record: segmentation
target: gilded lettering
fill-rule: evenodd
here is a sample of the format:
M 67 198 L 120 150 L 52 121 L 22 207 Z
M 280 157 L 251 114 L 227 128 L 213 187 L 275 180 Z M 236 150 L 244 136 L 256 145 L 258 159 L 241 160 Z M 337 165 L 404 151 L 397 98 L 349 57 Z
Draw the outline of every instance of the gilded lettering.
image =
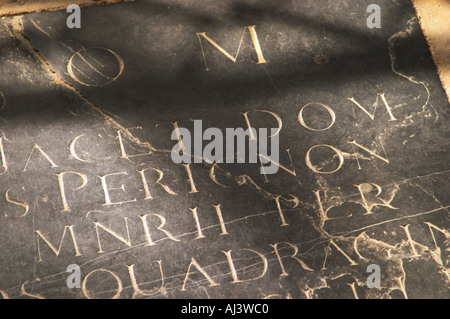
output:
M 164 278 L 161 260 L 158 260 L 157 263 L 158 263 L 161 277 L 161 284 L 159 288 L 151 290 L 144 290 L 140 288 L 139 287 L 136 277 L 134 269 L 135 264 L 128 266 L 127 266 L 132 284 L 133 290 L 134 288 L 133 298 L 137 296 L 138 295 L 148 296 L 152 296 L 157 294 L 164 290 Z
M 10 189 L 6 191 L 5 196 L 7 202 L 23 207 L 24 211 L 18 218 L 25 217 L 27 214 L 29 210 L 29 206 L 27 203 L 12 199 L 9 195 L 9 193 L 11 189 Z M 8 216 L 5 211 L 5 217 L 7 217 Z
M 189 162 L 188 164 L 181 164 L 185 167 L 188 177 L 191 189 L 189 193 L 196 193 L 199 191 L 196 188 L 196 186 L 193 179 L 192 173 Z
M 329 129 L 334 125 L 336 118 L 335 112 L 328 106 L 324 104 L 315 102 L 312 102 L 307 104 L 302 107 L 298 114 L 298 120 L 301 125 L 309 130 L 318 132 L 323 131 L 325 131 Z M 303 113 L 305 108 L 310 106 L 311 105 L 319 105 L 322 107 L 329 113 L 331 120 L 329 125 L 323 128 L 314 128 L 309 125 L 308 126 L 305 122 Z
M 262 254 L 261 253 L 251 249 L 243 248 L 245 249 L 238 249 L 240 250 L 249 251 L 254 253 L 259 256 L 263 264 L 263 268 L 260 274 L 257 276 L 253 278 L 247 279 L 239 279 L 238 276 L 237 272 L 233 259 L 231 255 L 232 250 L 226 251 L 222 251 L 226 256 L 231 272 L 232 277 L 233 279 L 232 283 L 244 282 L 247 281 L 256 280 L 264 276 L 267 271 L 268 267 L 268 265 L 267 258 Z
M 156 229 L 159 230 L 166 234 L 167 238 L 168 238 L 174 241 L 181 241 L 175 237 L 168 231 L 164 229 L 163 228 L 166 222 L 166 219 L 162 216 L 158 214 L 153 213 L 151 214 L 141 215 L 139 216 L 143 224 L 147 242 L 147 246 L 149 246 L 156 245 L 154 241 L 152 241 L 150 234 L 150 230 L 148 225 L 147 218 L 149 215 L 158 217 L 160 221 L 160 225 Z
M 38 294 L 33 293 L 26 291 L 25 285 L 29 282 L 28 280 L 24 282 L 21 287 L 21 295 L 23 295 L 31 297 L 37 299 L 45 299 L 44 297 Z M 36 281 L 39 281 L 39 279 L 36 279 Z
M 202 44 L 201 37 L 205 39 L 223 54 L 234 63 L 235 63 L 239 54 L 240 49 L 244 38 L 245 32 L 248 29 L 250 32 L 254 47 L 256 53 L 258 58 L 258 64 L 269 63 L 264 58 L 262 52 L 255 28 L 255 26 L 249 26 L 245 27 L 241 38 L 239 44 L 237 51 L 234 57 L 209 37 L 207 36 L 205 32 L 197 33 L 201 50 L 205 65 L 206 71 L 210 71 L 207 64 L 205 55 Z
M 135 202 L 137 198 L 130 200 L 116 202 L 112 202 L 110 198 L 110 191 L 115 190 L 120 190 L 125 191 L 123 183 L 120 187 L 116 188 L 108 188 L 107 181 L 106 183 L 106 178 L 110 176 L 125 175 L 129 175 L 125 172 L 119 172 L 115 173 L 112 173 L 100 176 L 98 176 L 101 180 L 104 192 L 105 200 L 105 204 L 103 204 L 104 206 L 111 205 L 115 205 L 133 202 Z
M 89 277 L 93 274 L 97 272 L 103 272 L 111 275 L 116 282 L 117 286 L 118 287 L 114 290 L 115 294 L 110 298 L 108 299 L 117 299 L 119 298 L 122 291 L 122 286 L 123 288 L 122 282 L 118 276 L 113 272 L 109 270 L 105 269 L 96 269 L 96 270 L 89 272 L 84 279 L 83 279 L 81 288 L 83 293 L 86 298 L 90 299 L 94 299 L 95 297 L 90 290 L 87 289 L 87 282 Z
M 52 168 L 58 167 L 58 165 L 54 163 L 54 162 L 42 149 L 38 144 L 35 144 L 27 160 L 24 168 L 23 171 L 26 171 L 26 169 L 28 165 L 32 155 L 35 149 L 37 149 L 46 160 L 50 163 Z
M 60 193 L 63 205 L 63 212 L 70 211 L 70 208 L 68 204 L 65 191 L 64 176 L 67 174 L 74 174 L 79 176 L 82 180 L 82 181 L 81 185 L 77 188 L 74 190 L 78 190 L 82 188 L 86 185 L 88 180 L 87 179 L 86 175 L 78 172 L 72 171 L 66 171 L 68 172 L 63 172 L 55 175 L 59 176 L 58 177 L 58 181 L 60 190 Z
M 196 239 L 205 238 L 205 237 L 202 232 L 202 228 L 201 228 L 199 220 L 197 211 L 197 207 L 193 207 L 195 208 L 189 208 L 191 211 L 193 215 L 196 225 L 197 231 L 197 235 Z
M 99 252 L 97 253 L 104 253 L 104 252 L 101 245 L 100 238 L 98 230 L 98 226 L 104 230 L 127 245 L 129 247 L 131 247 L 131 242 L 128 225 L 127 218 L 124 218 L 127 235 L 127 239 L 122 236 L 108 227 L 96 221 L 94 223 L 97 235 L 98 244 L 99 248 Z
M 378 96 L 380 96 L 384 104 L 389 115 L 390 119 L 389 121 L 393 121 L 397 120 L 392 113 L 392 111 L 385 97 L 385 93 L 380 93 L 382 94 L 378 94 L 375 102 L 373 106 L 373 112 L 372 114 L 363 107 L 360 103 L 356 101 L 353 97 L 347 99 L 352 102 L 373 120 L 374 120 L 375 116 L 375 112 L 378 104 Z
M 155 168 L 146 168 L 139 171 L 139 173 L 140 173 L 143 185 L 145 194 L 145 198 L 143 199 L 154 199 L 151 195 L 146 177 L 145 172 L 149 170 L 153 170 L 159 174 L 159 176 L 156 182 L 153 183 L 160 185 L 168 194 L 174 195 L 178 194 L 172 190 L 168 185 L 162 183 L 161 181 L 163 177 L 163 171 L 160 170 Z
M 324 144 L 320 144 L 322 145 L 316 145 L 312 147 L 308 150 L 306 154 L 305 161 L 307 165 L 310 169 L 316 173 L 323 174 L 331 174 L 337 172 L 342 166 L 344 162 L 344 157 L 341 151 L 338 149 L 332 146 Z M 312 164 L 310 157 L 310 153 L 313 149 L 320 148 L 318 147 L 324 148 L 328 148 L 334 151 L 336 154 L 339 160 L 339 165 L 334 170 L 328 171 L 321 170 L 317 165 Z
M 58 249 L 44 236 L 40 230 L 35 230 L 37 243 L 38 252 L 39 260 L 37 261 L 41 262 L 42 260 L 41 254 L 39 237 L 42 239 L 55 254 L 58 257 L 61 251 L 62 246 L 66 233 L 67 230 L 69 230 L 72 240 L 73 245 L 75 250 L 75 256 L 81 256 L 81 254 L 78 246 L 73 228 L 73 224 L 69 226 L 65 226 L 64 229 L 63 234 L 60 241 Z
M 0 137 L 0 152 L 1 166 L 3 170 L 4 171 L 0 173 L 0 175 L 2 175 L 6 173 L 8 168 L 6 158 L 6 154 L 5 154 L 3 142 L 4 136 Z
M 294 251 L 290 257 L 289 258 L 296 260 L 302 267 L 305 270 L 309 271 L 313 271 L 313 269 L 312 269 L 308 266 L 297 256 L 298 252 L 298 248 L 297 246 L 287 242 L 282 242 L 274 244 L 270 244 L 271 248 L 272 246 L 276 255 L 282 271 L 280 276 L 287 276 L 289 275 L 286 271 L 281 257 L 278 249 L 278 245 L 283 244 L 290 246 Z

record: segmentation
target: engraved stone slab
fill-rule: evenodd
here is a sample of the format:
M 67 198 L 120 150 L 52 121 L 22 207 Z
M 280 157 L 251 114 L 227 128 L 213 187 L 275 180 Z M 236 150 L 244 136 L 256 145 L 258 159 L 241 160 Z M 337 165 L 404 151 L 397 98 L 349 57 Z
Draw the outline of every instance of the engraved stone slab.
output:
M 35 13 L 1 20 L 0 91 L 0 182 L 0 293 L 7 298 L 449 298 L 449 193 L 449 107 L 410 1 L 379 1 L 382 12 L 381 28 L 367 28 L 369 1 L 306 1 L 280 2 L 230 1 L 213 3 L 176 1 L 141 1 L 82 9 L 82 29 L 67 29 L 65 11 Z M 203 128 L 275 128 L 280 150 L 276 174 L 262 174 L 258 163 L 173 163 L 170 153 L 177 141 L 170 138 L 175 128 L 186 128 L 194 135 L 194 120 L 202 120 Z M 68 265 L 80 265 L 80 288 L 68 288 Z M 380 287 L 368 284 L 372 264 L 380 266 Z

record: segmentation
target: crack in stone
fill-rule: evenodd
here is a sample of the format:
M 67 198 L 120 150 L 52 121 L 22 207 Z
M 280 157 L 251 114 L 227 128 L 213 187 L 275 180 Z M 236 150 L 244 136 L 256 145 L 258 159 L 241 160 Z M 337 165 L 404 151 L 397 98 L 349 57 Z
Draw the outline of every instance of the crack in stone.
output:
M 104 119 L 107 125 L 119 131 L 123 132 L 124 136 L 140 146 L 148 149 L 149 153 L 153 151 L 158 151 L 150 143 L 142 141 L 131 133 L 130 130 L 124 127 L 109 115 L 101 108 L 95 104 L 76 87 L 65 80 L 55 71 L 54 71 L 49 63 L 45 58 L 40 51 L 35 48 L 32 42 L 23 32 L 23 25 L 21 21 L 22 16 L 15 16 L 10 19 L 10 24 L 12 28 L 12 32 L 9 33 L 19 40 L 24 45 L 26 49 L 36 57 L 48 74 L 56 84 L 61 85 L 72 92 L 94 111 Z

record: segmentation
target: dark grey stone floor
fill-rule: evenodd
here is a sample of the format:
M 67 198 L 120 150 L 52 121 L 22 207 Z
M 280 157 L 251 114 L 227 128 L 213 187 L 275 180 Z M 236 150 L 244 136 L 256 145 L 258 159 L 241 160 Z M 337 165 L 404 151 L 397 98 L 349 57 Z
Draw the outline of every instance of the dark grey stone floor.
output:
M 19 298 L 449 298 L 449 276 L 449 105 L 409 0 L 378 1 L 382 11 L 381 29 L 369 29 L 366 24 L 368 1 L 175 1 L 147 1 L 81 8 L 82 29 L 67 29 L 65 11 L 36 13 L 0 20 L 0 290 L 2 297 Z M 262 175 L 258 164 L 174 164 L 169 153 L 175 142 L 170 139 L 174 124 L 193 130 L 193 120 L 202 120 L 205 128 L 279 128 L 280 162 L 277 174 Z M 81 288 L 68 289 L 66 268 L 73 263 L 81 267 Z M 380 266 L 380 287 L 368 288 L 369 264 Z M 199 33 L 203 33 L 230 54 L 228 58 Z M 261 55 L 257 54 L 250 30 L 257 35 Z

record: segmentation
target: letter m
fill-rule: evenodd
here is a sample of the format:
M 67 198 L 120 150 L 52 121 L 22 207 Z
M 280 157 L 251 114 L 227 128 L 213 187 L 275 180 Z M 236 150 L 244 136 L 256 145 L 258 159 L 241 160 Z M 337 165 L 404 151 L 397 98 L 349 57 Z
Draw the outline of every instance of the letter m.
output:
M 264 58 L 262 52 L 255 28 L 255 26 L 248 26 L 244 28 L 244 29 L 236 54 L 233 56 L 229 53 L 213 40 L 207 36 L 205 32 L 197 33 L 205 65 L 207 71 L 209 70 L 206 61 L 206 59 L 202 44 L 201 36 L 205 39 L 223 54 L 234 63 L 235 63 L 239 54 L 240 50 L 246 30 L 248 29 L 251 35 L 255 51 L 257 55 L 258 60 L 258 64 L 269 63 Z
M 375 116 L 375 112 L 378 104 L 378 97 L 380 96 L 385 106 L 390 118 L 389 121 L 395 121 L 397 120 L 393 114 L 391 109 L 385 97 L 385 93 L 381 93 L 377 95 L 375 103 L 373 105 L 373 113 L 371 113 L 352 97 L 347 99 L 352 102 L 373 120 L 374 120 Z
M 75 237 L 75 235 L 73 229 L 73 225 L 69 226 L 65 226 L 63 234 L 60 241 L 58 249 L 42 234 L 40 230 L 35 230 L 37 241 L 38 252 L 39 258 L 39 262 L 42 261 L 40 249 L 40 244 L 39 237 L 44 241 L 55 254 L 57 256 L 59 256 L 67 229 L 69 229 L 76 254 L 75 256 L 81 256 Z

